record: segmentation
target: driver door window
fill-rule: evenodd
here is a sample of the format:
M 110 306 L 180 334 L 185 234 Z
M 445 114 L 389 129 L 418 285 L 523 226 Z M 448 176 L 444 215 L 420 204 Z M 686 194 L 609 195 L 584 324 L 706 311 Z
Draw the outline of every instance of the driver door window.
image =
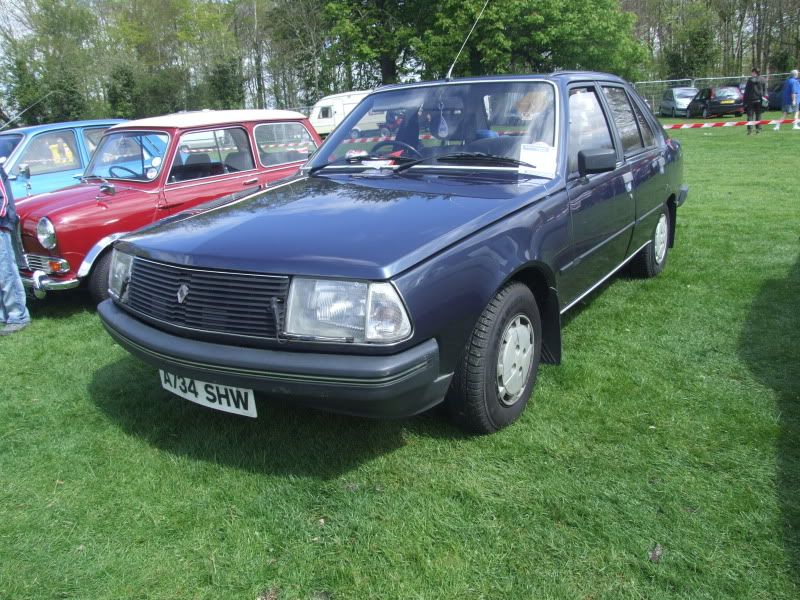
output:
M 27 164 L 30 168 L 31 175 L 39 175 L 81 168 L 81 161 L 74 132 L 67 130 L 40 134 L 33 138 L 18 161 L 18 164 Z
M 609 127 L 594 88 L 576 88 L 570 90 L 569 101 L 568 146 L 568 170 L 570 174 L 578 174 L 578 152 L 582 150 L 613 149 L 614 147 Z

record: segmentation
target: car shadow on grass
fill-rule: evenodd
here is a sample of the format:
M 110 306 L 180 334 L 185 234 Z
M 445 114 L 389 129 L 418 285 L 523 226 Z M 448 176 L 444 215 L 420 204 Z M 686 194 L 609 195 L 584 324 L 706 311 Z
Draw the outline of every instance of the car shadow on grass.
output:
M 323 479 L 335 478 L 376 457 L 390 453 L 405 445 L 415 435 L 445 439 L 459 439 L 467 436 L 449 423 L 444 416 L 430 412 L 411 419 L 397 420 L 380 420 L 343 416 L 277 402 L 263 396 L 257 396 L 258 419 L 232 415 L 199 406 L 170 394 L 161 388 L 157 371 L 132 357 L 125 357 L 98 370 L 94 375 L 89 388 L 91 400 L 126 433 L 137 437 L 166 452 L 260 473 L 313 477 Z
M 33 320 L 42 319 L 64 319 L 83 312 L 94 312 L 96 306 L 88 292 L 82 289 L 75 289 L 50 293 L 42 299 L 27 298 L 27 305 Z
M 780 428 L 777 449 L 778 500 L 781 512 L 784 543 L 789 561 L 789 566 L 797 584 L 800 584 L 800 360 L 797 355 L 800 350 L 800 260 L 798 260 L 784 280 L 766 280 L 752 304 L 739 341 L 739 354 L 758 381 L 774 390 L 777 395 Z

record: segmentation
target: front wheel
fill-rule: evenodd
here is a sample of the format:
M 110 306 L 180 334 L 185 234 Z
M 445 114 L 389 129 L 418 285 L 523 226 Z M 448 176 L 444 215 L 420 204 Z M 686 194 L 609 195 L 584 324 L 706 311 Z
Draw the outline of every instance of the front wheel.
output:
M 465 349 L 465 353 L 457 370 L 447 400 L 448 408 L 455 421 L 463 428 L 476 433 L 493 433 L 513 423 L 523 411 L 532 393 L 540 362 L 542 334 L 539 309 L 531 290 L 522 283 L 514 282 L 501 289 L 484 310 L 475 326 Z
M 669 234 L 670 228 L 669 213 L 664 206 L 660 213 L 649 244 L 636 255 L 631 262 L 631 272 L 637 276 L 647 278 L 653 277 L 659 274 L 663 269 L 666 263 L 669 247 Z
M 95 304 L 98 304 L 109 297 L 108 288 L 109 273 L 111 258 L 111 251 L 106 251 L 97 259 L 88 279 L 88 290 Z

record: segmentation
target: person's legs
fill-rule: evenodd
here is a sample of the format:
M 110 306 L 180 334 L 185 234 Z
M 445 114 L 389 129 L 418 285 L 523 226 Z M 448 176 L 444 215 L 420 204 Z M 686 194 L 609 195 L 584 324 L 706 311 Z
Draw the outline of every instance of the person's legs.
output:
M 753 103 L 755 120 L 757 121 L 761 121 L 763 113 L 763 107 L 760 101 Z M 762 125 L 758 124 L 754 127 L 756 128 L 756 133 L 761 133 L 761 126 Z M 748 115 L 748 119 L 751 120 L 750 118 Z
M 780 120 L 784 120 L 786 119 L 789 112 L 788 108 L 785 104 L 782 109 L 782 113 L 781 118 Z M 780 123 L 778 123 L 774 126 L 774 130 L 777 131 L 780 129 Z
M 748 122 L 756 120 L 755 117 L 755 103 L 750 102 L 746 104 L 747 114 L 747 118 Z M 748 124 L 747 127 L 747 133 L 749 136 L 752 132 L 752 125 Z
M 20 278 L 13 249 L 10 232 L 0 229 L 0 302 L 5 324 L 14 325 L 26 324 L 31 320 L 26 304 L 25 291 Z

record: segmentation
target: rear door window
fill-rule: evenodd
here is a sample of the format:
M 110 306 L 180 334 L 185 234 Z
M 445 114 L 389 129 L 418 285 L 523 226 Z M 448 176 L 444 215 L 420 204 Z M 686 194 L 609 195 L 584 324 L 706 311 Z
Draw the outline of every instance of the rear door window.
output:
M 317 145 L 309 132 L 301 123 L 291 122 L 284 123 L 268 123 L 257 125 L 254 131 L 260 161 L 263 166 L 271 166 L 307 160 L 309 154 L 316 150 Z
M 86 147 L 89 158 L 93 154 L 100 140 L 109 127 L 103 127 L 101 128 L 92 128 L 83 130 L 83 134 Z
M 604 86 L 603 90 L 611 111 L 612 117 L 615 123 L 620 136 L 624 152 L 626 156 L 630 155 L 642 150 L 644 146 L 637 124 L 637 120 L 630 102 L 624 89 L 619 87 Z

